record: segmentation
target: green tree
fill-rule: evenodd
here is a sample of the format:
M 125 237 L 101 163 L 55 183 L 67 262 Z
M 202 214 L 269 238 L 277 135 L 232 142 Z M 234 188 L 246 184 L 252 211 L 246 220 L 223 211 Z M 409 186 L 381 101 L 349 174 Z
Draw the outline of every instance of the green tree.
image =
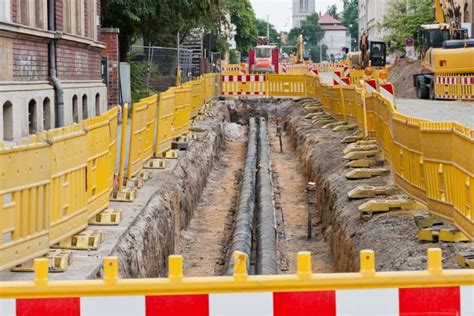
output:
M 253 10 L 250 0 L 241 0 L 237 1 L 231 0 L 227 0 L 224 5 L 224 9 L 230 14 L 231 18 L 231 23 L 235 25 L 237 34 L 236 33 L 235 39 L 237 44 L 237 48 L 241 53 L 246 54 L 248 53 L 248 50 L 256 45 L 256 40 L 258 36 L 257 23 L 257 19 Z
M 343 0 L 342 23 L 343 25 L 347 27 L 351 36 L 351 38 L 356 39 L 358 40 L 359 36 L 358 31 L 358 0 Z
M 337 6 L 334 4 L 330 6 L 329 6 L 327 10 L 327 11 L 333 18 L 338 19 L 339 19 L 339 15 Z
M 288 37 L 289 39 L 289 44 L 295 46 L 298 36 L 302 34 L 305 42 L 305 49 L 310 51 L 311 57 L 312 60 L 318 62 L 320 59 L 320 43 L 324 36 L 324 30 L 322 30 L 319 24 L 319 15 L 315 13 L 307 17 L 307 18 L 301 25 L 301 27 L 290 30 Z M 323 47 L 323 59 L 325 59 L 325 52 L 326 51 Z
M 266 21 L 262 19 L 257 19 L 257 32 L 258 36 L 266 36 L 267 34 L 267 21 Z M 276 29 L 271 23 L 270 25 L 270 41 L 278 45 L 280 44 L 280 37 L 279 33 Z
M 392 3 L 388 13 L 379 25 L 379 28 L 387 30 L 388 34 L 384 39 L 390 42 L 390 51 L 404 51 L 405 43 L 406 38 L 411 37 L 417 38 L 417 34 L 419 33 L 421 24 L 434 21 L 434 11 L 432 5 L 432 0 L 409 0 L 405 1 L 397 1 Z M 416 48 L 419 49 L 419 42 L 415 41 Z

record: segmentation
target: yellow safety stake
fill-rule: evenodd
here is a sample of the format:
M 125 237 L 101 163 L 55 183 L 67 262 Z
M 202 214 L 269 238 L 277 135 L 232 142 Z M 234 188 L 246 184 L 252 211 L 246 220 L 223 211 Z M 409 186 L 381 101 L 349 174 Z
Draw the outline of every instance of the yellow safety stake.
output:
M 311 262 L 311 253 L 309 252 L 298 252 L 297 257 L 297 274 L 299 278 L 304 279 L 308 279 L 310 278 L 312 273 Z
M 121 145 L 120 156 L 119 173 L 119 177 L 118 192 L 122 192 L 123 190 L 124 176 L 124 169 L 126 146 L 127 125 L 128 111 L 128 104 L 126 103 L 123 107 L 122 129 L 121 134 Z
M 118 279 L 118 259 L 115 257 L 108 257 L 104 259 L 104 279 L 105 283 L 110 284 L 112 284 L 117 283 Z
M 42 286 L 43 286 L 47 285 L 48 281 L 48 259 L 46 258 L 39 258 L 34 260 L 34 263 L 35 285 Z
M 365 276 L 370 276 L 375 274 L 375 255 L 373 250 L 362 250 L 360 253 L 360 273 L 364 275 Z
M 428 272 L 434 274 L 443 272 L 442 271 L 442 252 L 440 248 L 429 248 L 428 251 L 427 266 Z
M 169 267 L 168 276 L 171 282 L 172 281 L 177 282 L 182 281 L 183 277 L 183 257 L 178 255 L 171 255 L 173 256 L 169 256 Z
M 234 278 L 242 279 L 246 279 L 248 277 L 247 266 L 247 254 L 244 253 L 239 251 L 235 251 L 233 254 L 234 264 L 234 275 L 233 273 Z

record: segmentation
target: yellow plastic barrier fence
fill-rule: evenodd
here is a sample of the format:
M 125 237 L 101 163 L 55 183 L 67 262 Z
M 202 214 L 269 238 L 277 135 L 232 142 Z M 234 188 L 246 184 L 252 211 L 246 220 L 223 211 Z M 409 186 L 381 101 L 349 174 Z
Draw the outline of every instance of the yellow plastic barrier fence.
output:
M 208 74 L 204 75 L 205 93 L 205 101 L 207 102 L 216 96 L 216 83 L 217 85 L 216 79 L 217 81 L 217 76 L 218 75 L 210 73 L 212 74 Z
M 462 100 L 474 100 L 474 76 L 472 75 L 442 74 L 435 76 L 435 81 L 434 85 L 435 91 L 435 98 L 439 99 Z
M 188 132 L 190 123 L 191 116 L 192 102 L 191 94 L 192 88 L 188 83 L 180 87 L 171 88 L 175 95 L 175 110 L 173 126 L 173 137 L 177 138 Z
M 109 206 L 110 182 L 110 144 L 109 115 L 103 115 L 98 117 L 92 118 L 82 121 L 84 128 L 87 132 L 86 138 L 88 149 L 86 182 L 88 195 L 88 218 L 92 217 Z
M 153 156 L 153 150 L 155 127 L 155 121 L 158 95 L 155 95 L 150 97 L 142 99 L 132 107 L 129 155 L 127 171 L 127 178 L 132 178 L 138 175 L 142 171 L 144 163 Z
M 310 68 L 311 70 L 312 65 L 298 64 L 289 64 L 291 65 L 287 65 L 287 71 L 286 75 L 311 75 Z
M 237 76 L 222 76 L 222 95 L 227 96 L 262 96 L 268 94 L 267 87 L 267 75 L 241 75 Z
M 355 312 L 359 315 L 439 315 L 440 311 L 446 315 L 473 315 L 472 298 L 474 294 L 474 270 L 443 270 L 442 265 L 441 249 L 428 249 L 427 269 L 423 271 L 397 272 L 376 272 L 375 267 L 375 256 L 372 250 L 360 251 L 360 271 L 355 273 L 313 274 L 311 267 L 311 253 L 299 252 L 297 258 L 297 273 L 291 275 L 249 276 L 246 267 L 247 255 L 234 252 L 235 263 L 233 276 L 189 278 L 183 275 L 183 260 L 181 256 L 169 257 L 169 270 L 167 278 L 119 280 L 117 258 L 104 258 L 104 278 L 100 280 L 74 281 L 49 281 L 47 259 L 36 259 L 34 281 L 0 283 L 0 303 L 4 310 L 17 311 L 16 315 L 52 314 L 60 310 L 61 315 L 82 315 L 93 314 L 165 316 L 178 315 L 212 316 L 217 315 L 311 315 L 315 313 L 323 315 L 349 315 Z
M 278 75 L 268 74 L 267 78 L 268 96 L 290 96 L 295 97 L 302 96 L 306 96 L 306 92 L 305 85 L 306 85 L 305 76 L 301 75 L 296 76 L 288 75 Z
M 71 236 L 87 227 L 89 217 L 87 212 L 88 204 L 88 191 L 86 179 L 87 175 L 88 147 L 86 134 L 81 123 L 67 127 L 48 132 L 48 140 L 52 142 L 51 151 L 51 200 L 49 233 L 51 245 Z
M 2 175 L 0 179 L 0 232 L 3 236 L 0 240 L 0 271 L 28 260 L 42 255 L 48 252 L 49 244 L 49 227 L 51 184 L 51 146 L 44 142 L 35 142 L 31 144 L 0 150 L 0 171 Z
M 117 146 L 118 128 L 118 118 L 119 108 L 115 107 L 103 114 L 108 117 L 109 125 L 109 181 L 110 191 L 112 192 L 114 188 L 114 184 L 115 174 Z
M 173 132 L 173 126 L 175 111 L 175 94 L 173 90 L 168 90 L 168 91 L 160 93 L 159 100 L 158 113 L 157 136 L 156 144 L 155 149 L 155 157 L 161 157 L 164 153 L 172 148 Z
M 245 74 L 246 70 L 247 70 L 246 67 L 242 67 L 242 65 L 238 64 L 230 64 L 222 67 L 222 75 L 241 75 Z
M 191 118 L 195 118 L 198 114 L 201 107 L 204 103 L 205 97 L 203 93 L 204 89 L 205 89 L 204 84 L 204 80 L 202 77 L 196 80 L 195 80 L 190 83 L 192 86 L 191 96 L 192 100 L 191 114 Z

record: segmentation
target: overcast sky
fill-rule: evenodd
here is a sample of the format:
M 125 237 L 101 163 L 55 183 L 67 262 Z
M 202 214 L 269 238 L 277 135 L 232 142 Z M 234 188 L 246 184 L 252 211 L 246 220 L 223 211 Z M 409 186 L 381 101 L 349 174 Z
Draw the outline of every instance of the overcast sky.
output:
M 276 26 L 278 31 L 289 31 L 292 26 L 292 0 L 251 0 L 251 2 L 258 18 L 267 19 L 267 15 L 270 15 L 270 23 Z M 316 0 L 316 12 L 320 11 L 324 13 L 330 5 L 334 4 L 338 5 L 339 9 L 342 9 L 342 0 Z

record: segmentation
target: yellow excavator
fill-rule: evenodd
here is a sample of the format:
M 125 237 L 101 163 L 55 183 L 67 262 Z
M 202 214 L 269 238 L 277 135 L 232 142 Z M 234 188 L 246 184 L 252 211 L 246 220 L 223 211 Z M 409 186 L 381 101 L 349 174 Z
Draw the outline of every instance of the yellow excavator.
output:
M 418 98 L 425 99 L 433 99 L 437 98 L 450 99 L 455 99 L 459 97 L 452 94 L 444 94 L 443 91 L 436 91 L 439 89 L 436 84 L 437 78 L 441 76 L 444 78 L 451 76 L 462 75 L 474 75 L 474 40 L 468 38 L 468 30 L 461 27 L 461 9 L 454 4 L 453 0 L 434 0 L 436 21 L 432 23 L 421 24 L 421 46 L 422 66 L 421 73 L 417 74 L 413 76 Z

